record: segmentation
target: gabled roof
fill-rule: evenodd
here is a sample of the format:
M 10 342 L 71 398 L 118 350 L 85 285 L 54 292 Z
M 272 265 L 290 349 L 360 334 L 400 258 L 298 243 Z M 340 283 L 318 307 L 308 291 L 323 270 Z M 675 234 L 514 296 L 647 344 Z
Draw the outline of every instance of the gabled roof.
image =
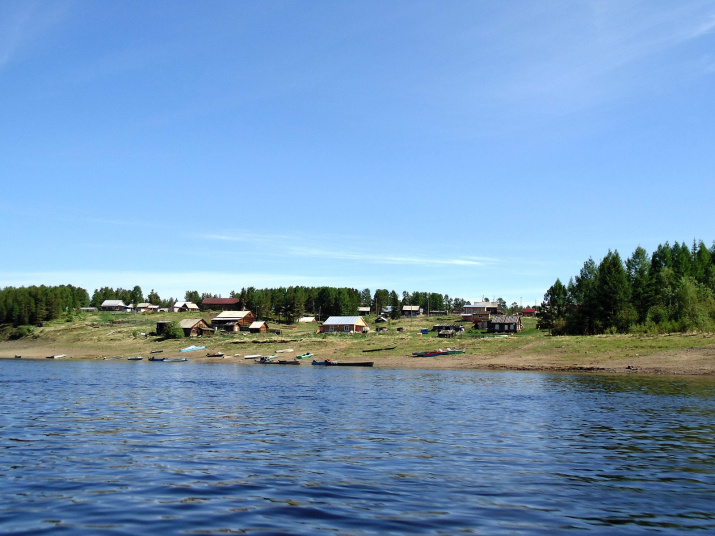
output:
M 325 321 L 323 325 L 352 325 L 360 323 L 365 323 L 361 316 L 331 316 Z
M 249 329 L 258 329 L 263 325 L 267 323 L 264 321 L 255 321 L 250 324 Z
M 126 306 L 122 300 L 104 300 L 101 305 L 101 307 L 126 307 Z
M 206 306 L 211 305 L 235 305 L 241 302 L 239 298 L 207 298 L 202 301 L 202 305 Z
M 491 323 L 517 323 L 520 321 L 519 317 L 515 315 L 511 316 L 503 315 L 498 315 L 500 316 L 495 316 L 491 319 Z
M 313 316 L 303 316 L 305 317 L 301 317 L 298 321 L 300 323 L 304 323 L 313 322 L 315 321 L 315 317 Z
M 179 325 L 182 329 L 188 329 L 192 328 L 196 325 L 202 321 L 202 319 L 184 319 L 180 320 Z
M 214 319 L 222 320 L 239 319 L 243 319 L 247 315 L 253 313 L 249 310 L 244 311 L 224 311 L 218 314 Z
M 198 306 L 192 302 L 188 301 L 177 301 L 172 307 L 177 308 L 198 309 Z
M 404 311 L 418 311 L 420 310 L 420 306 L 416 305 L 406 305 L 402 307 L 403 312 Z

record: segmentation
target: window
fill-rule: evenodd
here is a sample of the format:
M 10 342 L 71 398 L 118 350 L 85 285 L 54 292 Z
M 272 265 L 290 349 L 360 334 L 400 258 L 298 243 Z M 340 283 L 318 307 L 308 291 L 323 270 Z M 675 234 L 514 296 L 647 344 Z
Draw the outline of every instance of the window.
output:
M 344 330 L 345 332 L 349 332 L 350 330 L 350 326 L 346 325 L 345 327 L 344 325 Z
M 334 327 L 335 326 L 331 325 L 329 327 L 329 332 L 334 332 Z

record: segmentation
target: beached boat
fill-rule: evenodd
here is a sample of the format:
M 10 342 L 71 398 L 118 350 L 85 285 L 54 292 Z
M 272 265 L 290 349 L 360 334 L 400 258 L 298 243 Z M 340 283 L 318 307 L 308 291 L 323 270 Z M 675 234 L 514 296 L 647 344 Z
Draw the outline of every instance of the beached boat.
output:
M 187 357 L 183 357 L 185 358 L 163 358 L 162 361 L 165 362 L 185 362 L 189 361 L 189 358 Z
M 455 350 L 448 348 L 445 350 L 440 349 L 435 351 L 413 352 L 412 356 L 416 357 L 431 357 L 443 355 L 448 355 L 461 354 L 465 353 L 465 350 Z
M 296 356 L 296 359 L 305 359 L 312 358 L 314 354 L 309 352 L 307 353 L 301 354 Z
M 102 358 L 105 360 L 119 360 L 123 359 L 123 356 L 121 354 L 120 356 L 115 356 L 108 357 L 106 356 Z
M 157 357 L 151 356 L 150 358 L 149 356 L 149 361 L 159 362 L 165 360 L 165 358 L 161 357 Z
M 152 354 L 162 353 L 165 350 L 153 350 L 149 352 Z
M 20 355 L 15 355 L 14 358 L 16 359 L 20 359 L 23 357 Z
M 249 355 L 244 356 L 244 359 L 258 359 L 264 356 L 261 354 L 251 354 Z
M 281 360 L 275 359 L 275 356 L 263 356 L 260 358 L 255 360 L 254 363 L 259 364 L 287 365 L 300 365 L 300 361 L 296 360 Z
M 131 357 L 127 357 L 127 360 L 130 361 L 138 361 L 143 360 L 143 357 L 141 356 L 135 356 Z
M 372 367 L 375 363 L 371 361 L 355 362 L 340 362 L 329 359 L 325 359 L 327 360 L 321 361 L 312 360 L 312 365 L 321 366 L 347 366 L 368 367 Z
M 187 352 L 192 351 L 201 350 L 205 349 L 205 346 L 197 346 L 193 345 L 182 349 L 180 349 L 180 352 Z
M 392 346 L 392 347 L 381 348 L 369 349 L 363 350 L 363 352 L 371 352 L 384 351 L 396 349 L 396 346 Z
M 55 355 L 48 356 L 45 358 L 50 359 L 58 359 L 66 357 L 66 354 L 57 354 Z
M 224 353 L 219 351 L 219 352 L 210 353 L 210 352 L 205 355 L 208 357 L 224 357 L 225 355 Z
M 295 350 L 291 348 L 287 348 L 289 349 L 284 349 L 276 350 L 276 353 L 283 353 L 292 352 Z

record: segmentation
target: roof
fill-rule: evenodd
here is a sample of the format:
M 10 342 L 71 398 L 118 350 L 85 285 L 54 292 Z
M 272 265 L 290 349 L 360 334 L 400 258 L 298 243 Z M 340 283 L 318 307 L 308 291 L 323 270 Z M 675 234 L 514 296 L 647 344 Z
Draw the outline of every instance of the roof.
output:
M 491 320 L 492 323 L 518 323 L 519 321 L 519 317 L 515 315 L 511 316 L 505 315 L 501 315 L 497 316 L 494 316 Z
M 207 298 L 202 301 L 202 305 L 206 306 L 209 305 L 234 305 L 240 303 L 240 298 Z
M 249 310 L 244 311 L 224 311 L 218 314 L 214 319 L 215 320 L 243 319 L 247 315 L 253 313 Z
M 537 311 L 533 308 L 524 308 L 523 307 L 522 312 L 530 313 L 534 313 Z
M 404 311 L 418 311 L 420 310 L 420 306 L 418 305 L 406 305 L 402 307 L 403 312 Z
M 352 325 L 360 323 L 365 323 L 361 316 L 331 316 L 325 321 L 323 325 Z
M 194 326 L 202 321 L 202 319 L 183 319 L 179 321 L 179 326 L 184 329 L 193 328 Z
M 152 304 L 143 302 L 144 303 L 141 303 L 137 304 L 136 308 L 148 308 Z
M 266 323 L 265 321 L 255 321 L 250 324 L 249 329 L 258 329 Z
M 358 307 L 358 311 L 363 312 L 370 312 L 371 308 L 369 307 Z
M 314 322 L 315 321 L 315 317 L 313 316 L 303 316 L 305 317 L 301 317 L 298 321 L 300 323 Z
M 198 306 L 192 302 L 188 301 L 178 301 L 172 306 L 175 308 L 180 308 L 184 307 L 188 309 L 198 309 Z
M 101 307 L 126 307 L 126 306 L 122 300 L 104 300 L 101 305 Z

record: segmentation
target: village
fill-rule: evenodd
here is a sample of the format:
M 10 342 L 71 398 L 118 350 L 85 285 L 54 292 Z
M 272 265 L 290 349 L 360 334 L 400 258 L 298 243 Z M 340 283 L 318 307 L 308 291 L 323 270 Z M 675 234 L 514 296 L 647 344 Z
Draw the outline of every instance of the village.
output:
M 202 337 L 214 335 L 220 332 L 245 332 L 257 334 L 268 333 L 281 334 L 281 327 L 271 327 L 267 321 L 258 319 L 253 312 L 241 307 L 240 298 L 206 298 L 198 305 L 190 301 L 177 301 L 170 307 L 164 308 L 148 303 L 126 304 L 121 300 L 104 300 L 99 308 L 91 307 L 81 308 L 85 312 L 99 311 L 122 313 L 200 313 L 205 316 L 196 318 L 181 318 L 178 323 L 185 337 Z M 536 309 L 524 308 L 518 314 L 506 315 L 498 302 L 482 302 L 466 305 L 455 311 L 430 311 L 427 315 L 420 306 L 404 305 L 401 309 L 401 318 L 442 317 L 459 317 L 457 322 L 434 324 L 431 330 L 437 332 L 439 337 L 451 338 L 463 332 L 466 324 L 471 324 L 474 330 L 484 330 L 488 333 L 510 334 L 519 333 L 523 329 L 522 318 L 536 316 Z M 296 321 L 301 324 L 316 324 L 316 333 L 367 333 L 371 330 L 365 318 L 374 315 L 375 325 L 388 323 L 393 313 L 391 306 L 384 306 L 378 315 L 368 307 L 358 307 L 357 316 L 330 316 L 322 323 L 314 316 L 303 316 Z M 156 322 L 156 335 L 161 336 L 172 321 L 163 319 Z M 375 331 L 380 332 L 389 328 L 376 326 Z M 398 327 L 399 332 L 405 328 Z

